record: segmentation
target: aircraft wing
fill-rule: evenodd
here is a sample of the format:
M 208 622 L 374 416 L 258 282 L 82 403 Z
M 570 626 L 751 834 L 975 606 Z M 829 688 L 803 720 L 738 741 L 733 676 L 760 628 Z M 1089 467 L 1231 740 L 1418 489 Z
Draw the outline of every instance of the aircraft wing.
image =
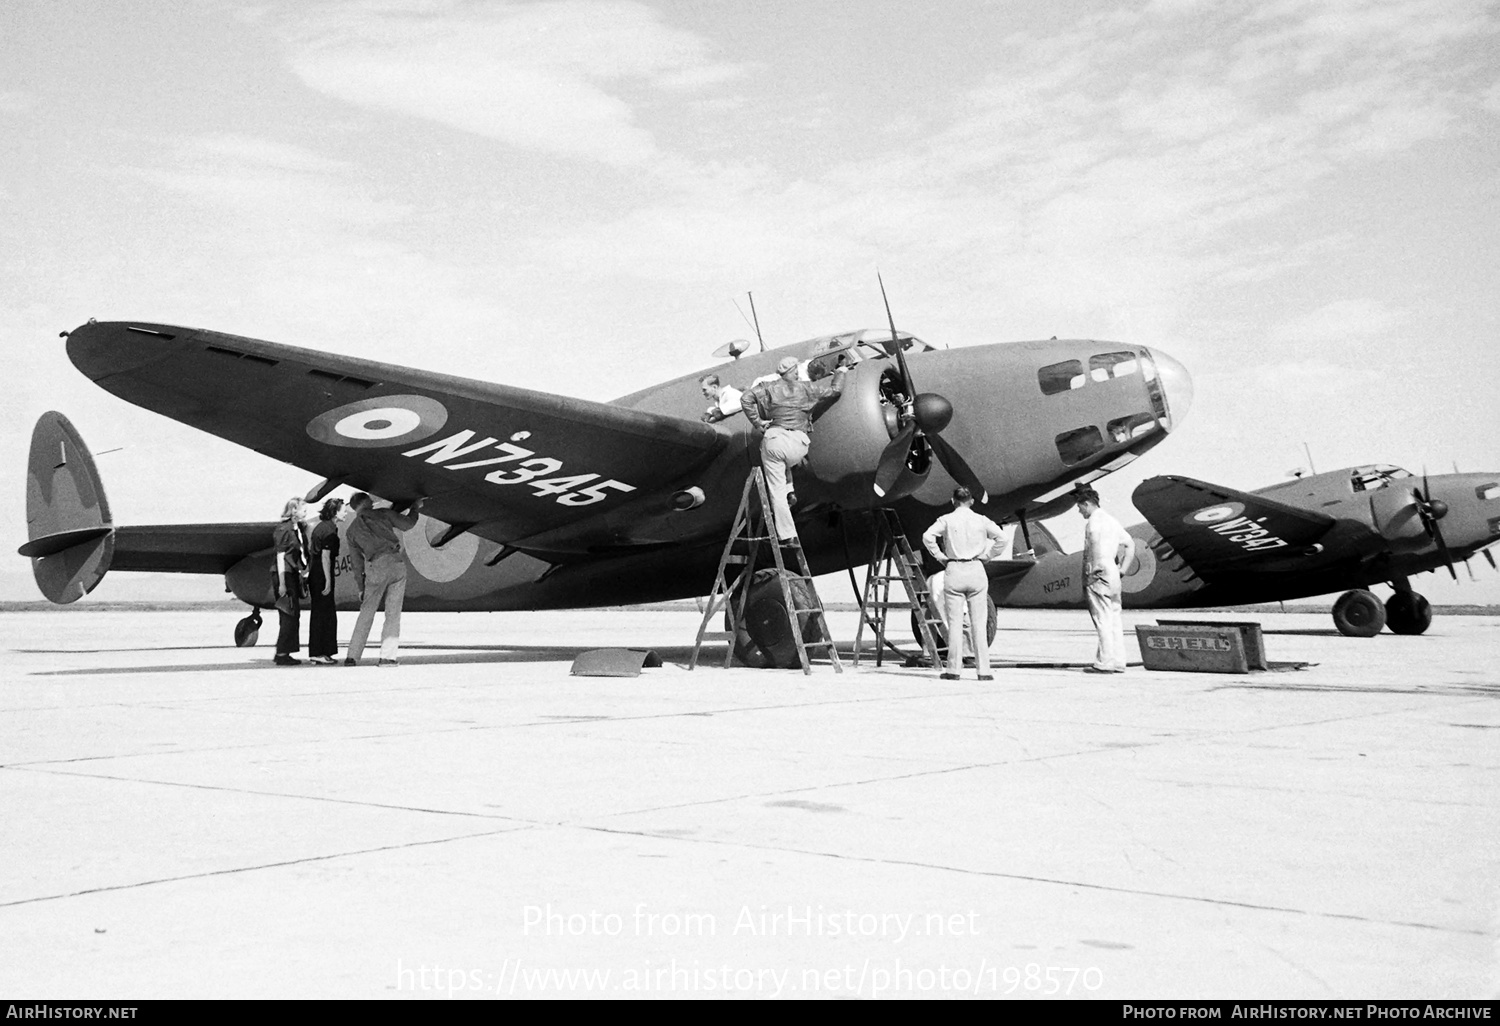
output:
M 1335 519 L 1325 514 L 1189 478 L 1173 476 L 1157 476 L 1140 483 L 1131 497 L 1134 504 L 1167 543 L 1181 555 L 1198 575 L 1206 578 L 1218 571 L 1260 569 L 1276 569 L 1290 557 L 1302 557 L 1336 524 Z
M 431 497 L 423 512 L 495 540 L 524 546 L 526 537 L 557 530 L 637 502 L 667 505 L 662 489 L 678 487 L 725 448 L 730 434 L 697 421 L 192 328 L 139 322 L 89 322 L 70 333 L 66 349 L 75 365 L 99 385 L 128 401 L 321 476 L 402 503 L 421 495 Z M 579 531 L 579 549 L 615 541 L 603 525 L 616 519 L 604 516 L 597 531 Z M 279 509 L 282 496 L 266 496 L 267 505 Z

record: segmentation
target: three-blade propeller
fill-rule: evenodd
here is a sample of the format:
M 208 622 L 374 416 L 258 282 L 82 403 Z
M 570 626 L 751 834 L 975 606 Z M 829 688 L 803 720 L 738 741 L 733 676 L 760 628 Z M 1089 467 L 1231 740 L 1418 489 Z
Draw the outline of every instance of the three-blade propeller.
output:
M 988 499 L 987 491 L 967 463 L 940 434 L 953 419 L 953 407 L 945 397 L 936 393 L 918 393 L 904 355 L 904 351 L 895 326 L 882 280 L 877 272 L 891 334 L 889 349 L 896 358 L 902 381 L 903 405 L 900 412 L 901 428 L 881 454 L 873 487 L 876 495 L 887 500 L 899 498 L 918 488 L 927 474 L 929 446 L 949 475 L 959 484 L 968 489 L 978 502 L 983 503 Z
M 1412 497 L 1415 509 L 1427 535 L 1434 540 L 1453 579 L 1458 580 L 1451 555 L 1443 537 L 1439 522 L 1449 511 L 1448 504 L 1439 499 L 1432 499 L 1425 466 L 1421 489 L 1412 488 Z

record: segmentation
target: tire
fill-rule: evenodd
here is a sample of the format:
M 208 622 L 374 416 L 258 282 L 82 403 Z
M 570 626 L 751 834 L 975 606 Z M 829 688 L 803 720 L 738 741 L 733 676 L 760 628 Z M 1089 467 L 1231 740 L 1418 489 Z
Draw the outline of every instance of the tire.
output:
M 1433 616 L 1430 602 L 1423 596 L 1414 592 L 1397 592 L 1385 603 L 1386 625 L 1395 635 L 1421 635 L 1430 627 Z
M 775 668 L 801 668 L 796 645 L 790 630 L 790 622 L 776 569 L 757 571 L 748 586 L 750 590 L 745 607 L 744 625 L 750 639 L 766 660 L 764 666 Z M 794 579 L 789 582 L 795 603 L 805 607 L 813 604 L 814 594 L 805 581 Z M 826 640 L 812 617 L 802 619 L 804 644 Z
M 733 654 L 739 665 L 751 668 L 767 668 L 770 664 L 765 654 L 754 641 L 743 623 L 734 629 Z M 727 632 L 732 629 L 729 611 L 726 607 L 724 614 L 724 628 Z
M 1344 594 L 1335 603 L 1332 616 L 1337 629 L 1347 637 L 1372 637 L 1378 634 L 1386 624 L 1386 610 L 1377 597 L 1367 590 L 1354 590 Z
M 987 646 L 993 647 L 998 627 L 998 613 L 997 608 L 992 598 L 986 595 L 987 609 Z M 933 627 L 936 634 L 935 640 L 937 644 L 940 656 L 946 657 L 947 642 L 945 632 L 942 627 Z M 911 610 L 910 621 L 912 634 L 918 645 L 921 646 L 921 636 L 918 620 L 917 610 Z
M 233 634 L 235 645 L 242 648 L 255 646 L 258 640 L 258 632 L 263 622 L 257 612 L 237 622 Z

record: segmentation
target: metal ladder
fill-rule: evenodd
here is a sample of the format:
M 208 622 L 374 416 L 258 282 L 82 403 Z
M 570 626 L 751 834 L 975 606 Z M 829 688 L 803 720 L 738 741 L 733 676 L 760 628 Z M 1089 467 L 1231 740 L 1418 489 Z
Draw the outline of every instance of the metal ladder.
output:
M 882 662 L 890 602 L 890 583 L 899 579 L 904 586 L 917 628 L 919 641 L 926 656 L 934 667 L 941 665 L 936 628 L 946 628 L 943 620 L 937 615 L 919 557 L 912 548 L 895 509 L 880 507 L 873 510 L 875 540 L 860 608 L 860 621 L 855 640 L 854 665 L 859 666 L 862 634 L 867 623 L 874 630 L 876 646 L 875 664 L 878 668 Z
M 733 525 L 719 563 L 715 581 L 698 631 L 688 669 L 695 669 L 704 641 L 728 641 L 723 667 L 731 666 L 737 630 L 744 623 L 750 583 L 763 542 L 770 550 L 788 615 L 788 624 L 804 674 L 812 674 L 808 649 L 826 648 L 835 673 L 842 673 L 841 661 L 799 539 L 780 544 L 771 528 L 773 517 L 763 467 L 753 467 L 746 481 Z M 797 605 L 791 581 L 802 580 L 811 596 L 811 606 Z M 709 631 L 709 622 L 720 609 L 726 611 L 728 631 Z M 821 629 L 822 641 L 804 641 L 803 619 Z M 783 550 L 795 556 L 794 573 L 789 572 Z M 740 568 L 732 573 L 730 567 Z

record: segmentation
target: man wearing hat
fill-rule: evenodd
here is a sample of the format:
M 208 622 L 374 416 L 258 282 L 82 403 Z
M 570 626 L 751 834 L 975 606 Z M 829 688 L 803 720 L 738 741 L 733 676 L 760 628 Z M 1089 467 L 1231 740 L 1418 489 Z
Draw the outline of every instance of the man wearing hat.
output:
M 835 400 L 842 394 L 847 367 L 840 367 L 831 378 L 815 382 L 799 380 L 799 361 L 788 355 L 777 364 L 777 379 L 752 387 L 741 396 L 741 407 L 752 424 L 763 433 L 760 452 L 770 490 L 775 532 L 782 543 L 793 541 L 797 535 L 788 499 L 790 489 L 789 468 L 800 465 L 808 454 L 813 410 L 818 404 L 831 397 Z
M 1075 488 L 1077 508 L 1086 521 L 1083 555 L 1083 580 L 1086 602 L 1098 636 L 1096 660 L 1086 671 L 1096 673 L 1126 672 L 1125 642 L 1121 615 L 1122 597 L 1122 571 L 1131 564 L 1135 550 L 1135 541 L 1115 517 L 1101 509 L 1098 492 L 1081 484 Z

